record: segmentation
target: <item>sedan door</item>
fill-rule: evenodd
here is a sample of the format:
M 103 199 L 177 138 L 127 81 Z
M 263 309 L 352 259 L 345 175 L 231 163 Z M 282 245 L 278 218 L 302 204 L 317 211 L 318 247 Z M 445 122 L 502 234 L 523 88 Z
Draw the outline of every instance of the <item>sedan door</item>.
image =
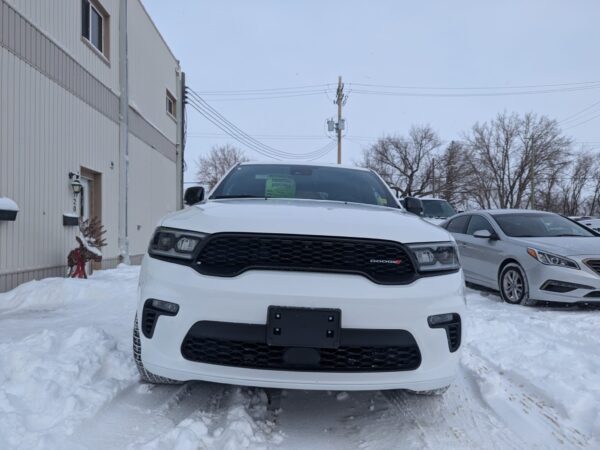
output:
M 478 237 L 473 236 L 478 231 L 485 230 L 497 238 L 498 233 L 487 218 L 482 215 L 477 214 L 473 214 L 467 228 L 466 234 L 464 238 L 468 260 L 469 271 L 475 283 L 495 289 L 497 286 L 497 279 L 499 266 L 504 259 L 503 242 L 496 238 L 491 239 Z
M 445 227 L 453 236 L 457 243 L 461 265 L 463 269 L 464 274 L 467 281 L 474 282 L 472 272 L 474 266 L 470 261 L 471 257 L 467 243 L 468 237 L 466 233 L 471 217 L 469 214 L 464 214 L 451 219 Z

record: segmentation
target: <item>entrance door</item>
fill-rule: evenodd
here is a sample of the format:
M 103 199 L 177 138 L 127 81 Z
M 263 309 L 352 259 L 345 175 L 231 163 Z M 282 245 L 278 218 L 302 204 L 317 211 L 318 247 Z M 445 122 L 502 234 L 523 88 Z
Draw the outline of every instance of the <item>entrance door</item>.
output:
M 93 181 L 88 178 L 81 176 L 80 180 L 82 187 L 82 191 L 80 195 L 80 205 L 79 214 L 82 221 L 90 219 L 91 196 L 91 190 L 93 185 Z
M 101 173 L 82 167 L 81 168 L 80 175 L 80 180 L 83 188 L 80 197 L 80 216 L 81 220 L 87 220 L 97 218 L 102 224 L 102 199 L 101 195 L 102 189 L 101 182 L 102 180 Z M 101 263 L 100 263 L 93 262 L 91 269 L 101 269 Z

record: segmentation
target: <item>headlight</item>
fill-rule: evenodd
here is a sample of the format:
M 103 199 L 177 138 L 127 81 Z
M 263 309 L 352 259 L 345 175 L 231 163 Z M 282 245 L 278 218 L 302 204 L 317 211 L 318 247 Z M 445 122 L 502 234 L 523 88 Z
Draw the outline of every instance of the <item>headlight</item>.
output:
M 545 265 L 564 267 L 576 269 L 580 269 L 579 265 L 574 261 L 568 258 L 560 256 L 550 253 L 542 251 L 532 248 L 528 248 L 527 253 L 531 256 L 536 259 L 541 263 Z
M 460 264 L 458 258 L 458 253 L 455 244 L 451 242 L 442 242 L 440 243 L 410 244 L 407 246 L 411 251 L 417 263 L 417 268 L 419 272 L 445 271 L 456 270 L 460 268 Z
M 202 233 L 193 232 L 166 228 L 158 228 L 155 233 L 150 243 L 148 251 L 151 256 L 155 256 L 168 257 L 191 260 L 199 244 L 207 235 Z

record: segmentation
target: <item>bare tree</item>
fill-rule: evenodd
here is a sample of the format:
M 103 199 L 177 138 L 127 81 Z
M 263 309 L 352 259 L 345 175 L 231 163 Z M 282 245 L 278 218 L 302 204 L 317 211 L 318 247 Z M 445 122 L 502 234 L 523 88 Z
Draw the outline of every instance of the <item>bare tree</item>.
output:
M 561 184 L 561 212 L 566 215 L 577 215 L 585 212 L 584 203 L 584 193 L 590 182 L 594 173 L 594 157 L 588 153 L 579 153 L 572 165 L 569 176 L 564 179 Z
M 228 170 L 236 164 L 248 160 L 243 151 L 229 144 L 213 146 L 208 155 L 199 157 L 197 161 L 197 179 L 199 183 L 208 185 L 209 189 L 215 186 L 219 180 L 223 177 Z
M 432 193 L 432 157 L 435 150 L 439 148 L 441 144 L 438 135 L 430 126 L 412 126 L 407 137 L 382 137 L 374 144 L 363 152 L 363 159 L 359 165 L 376 170 L 386 182 L 397 187 L 401 196 L 426 195 Z
M 536 188 L 536 192 L 531 192 L 531 182 L 545 179 L 567 164 L 571 141 L 562 135 L 557 122 L 544 116 L 540 117 L 530 114 L 521 117 L 516 114 L 509 115 L 505 113 L 499 115 L 489 123 L 475 124 L 465 138 L 469 154 L 470 168 L 470 189 L 472 196 L 480 207 L 517 208 L 531 206 L 533 196 L 540 197 L 540 190 Z

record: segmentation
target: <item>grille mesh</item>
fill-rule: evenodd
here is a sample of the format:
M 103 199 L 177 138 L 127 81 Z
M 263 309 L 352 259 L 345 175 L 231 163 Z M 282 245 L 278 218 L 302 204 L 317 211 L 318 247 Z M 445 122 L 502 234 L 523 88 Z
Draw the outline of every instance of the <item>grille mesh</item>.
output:
M 271 347 L 264 343 L 246 342 L 187 336 L 182 345 L 182 354 L 186 359 L 197 362 L 247 368 L 339 372 L 396 371 L 413 370 L 419 367 L 421 360 L 420 352 L 417 346 L 361 347 L 342 347 L 335 349 L 317 349 L 320 355 L 319 364 L 305 367 L 294 365 L 289 365 L 284 361 L 285 347 Z
M 600 259 L 594 259 L 592 260 L 588 260 L 584 262 L 589 266 L 587 267 L 589 267 L 597 273 L 600 274 Z
M 349 273 L 361 274 L 378 283 L 385 284 L 402 284 L 412 281 L 416 274 L 411 260 L 401 244 L 395 242 L 361 239 L 320 237 L 289 235 L 235 234 L 215 234 L 208 238 L 197 258 L 197 270 L 204 274 L 218 276 L 234 276 L 251 269 L 286 270 Z

